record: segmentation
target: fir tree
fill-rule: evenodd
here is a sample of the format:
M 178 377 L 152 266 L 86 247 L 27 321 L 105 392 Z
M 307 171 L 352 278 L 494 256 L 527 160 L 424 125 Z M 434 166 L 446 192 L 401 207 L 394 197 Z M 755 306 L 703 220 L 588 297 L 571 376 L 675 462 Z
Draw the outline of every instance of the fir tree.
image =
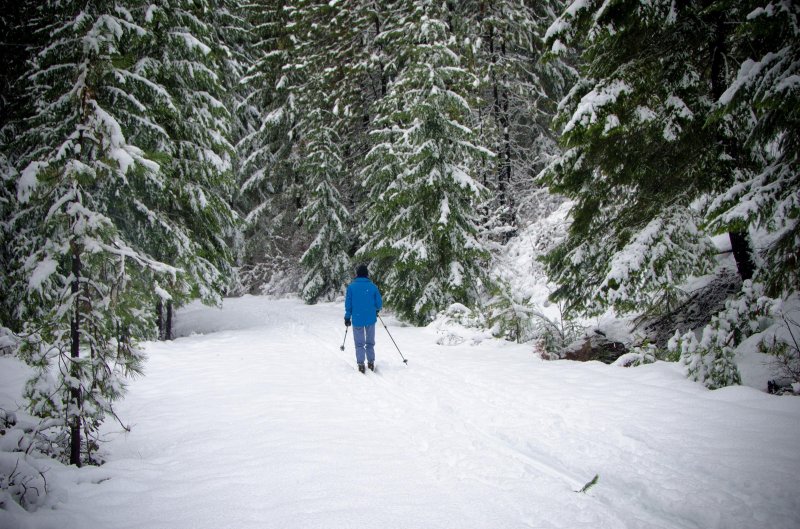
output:
M 556 11 L 562 2 L 531 2 L 520 0 L 486 1 L 478 0 L 467 3 L 466 9 L 458 9 L 456 32 L 472 45 L 470 53 L 472 68 L 483 81 L 481 85 L 483 107 L 479 109 L 482 141 L 498 154 L 484 171 L 482 183 L 491 189 L 500 223 L 493 231 L 503 231 L 502 240 L 506 240 L 517 228 L 520 222 L 519 214 L 530 208 L 529 202 L 540 186 L 531 185 L 531 179 L 544 168 L 547 162 L 558 150 L 551 124 L 556 105 L 574 81 L 574 72 L 563 59 L 543 61 L 547 50 L 543 39 L 544 31 L 557 16 Z
M 662 308 L 668 310 L 679 293 L 674 286 L 687 276 L 709 271 L 713 249 L 702 228 L 704 220 L 703 198 L 730 186 L 733 169 L 747 163 L 731 145 L 723 129 L 708 122 L 720 84 L 716 78 L 725 50 L 719 43 L 727 20 L 724 2 L 705 2 L 680 5 L 665 1 L 645 4 L 620 2 L 611 7 L 597 2 L 574 2 L 547 32 L 553 50 L 565 49 L 565 44 L 585 48 L 583 77 L 562 104 L 559 120 L 565 152 L 549 169 L 548 180 L 552 190 L 575 200 L 570 237 L 547 257 L 548 272 L 560 286 L 554 297 L 568 300 L 573 308 L 587 312 L 598 312 L 610 305 L 621 311 Z
M 20 174 L 17 184 L 18 213 L 11 219 L 15 252 L 15 288 L 28 301 L 18 306 L 18 319 L 26 322 L 24 358 L 38 370 L 25 389 L 34 415 L 51 418 L 69 434 L 63 450 L 72 465 L 93 460 L 98 426 L 108 414 L 113 415 L 113 402 L 123 394 L 125 378 L 141 372 L 142 354 L 136 347 L 136 339 L 151 335 L 152 321 L 146 308 L 154 302 L 153 282 L 156 276 L 174 277 L 177 271 L 131 246 L 117 224 L 120 213 L 139 208 L 138 187 L 160 179 L 159 165 L 129 139 L 137 134 L 123 130 L 123 123 L 154 131 L 160 127 L 141 113 L 144 100 L 161 91 L 132 70 L 137 42 L 147 32 L 135 22 L 133 12 L 118 2 L 93 2 L 45 2 L 40 11 L 50 23 L 41 27 L 51 41 L 36 54 L 29 78 L 33 116 L 20 140 Z
M 298 165 L 297 144 L 299 140 L 298 120 L 301 113 L 298 101 L 305 74 L 297 55 L 298 44 L 296 35 L 300 30 L 296 25 L 299 16 L 293 2 L 275 0 L 246 5 L 244 15 L 252 27 L 254 63 L 248 68 L 242 81 L 250 91 L 239 109 L 247 128 L 237 147 L 241 161 L 240 171 L 241 187 L 236 199 L 237 206 L 244 214 L 245 225 L 244 230 L 245 243 L 241 257 L 243 268 L 240 272 L 249 275 L 245 283 L 266 282 L 283 260 L 290 262 L 293 267 L 305 244 L 305 238 L 294 221 L 302 204 L 299 192 L 297 169 Z
M 31 300 L 19 306 L 18 318 L 27 322 L 24 357 L 40 370 L 26 392 L 36 415 L 61 419 L 70 432 L 69 460 L 77 464 L 93 459 L 97 428 L 124 390 L 124 377 L 141 372 L 142 354 L 135 348 L 138 339 L 153 337 L 156 304 L 197 297 L 217 301 L 228 280 L 231 256 L 228 249 L 234 218 L 229 202 L 233 149 L 229 141 L 231 118 L 223 98 L 222 63 L 231 54 L 209 23 L 221 4 L 206 2 L 99 2 L 85 8 L 78 2 L 49 2 L 40 8 L 48 43 L 38 52 L 29 75 L 32 126 L 16 141 L 20 171 L 17 186 L 19 211 L 10 221 L 15 234 L 14 290 Z M 53 365 L 59 366 L 55 380 L 48 377 Z
M 193 297 L 217 303 L 230 278 L 232 255 L 229 248 L 233 233 L 235 218 L 230 203 L 233 192 L 233 164 L 234 148 L 230 141 L 232 121 L 223 71 L 231 67 L 226 61 L 233 54 L 213 26 L 212 15 L 218 17 L 225 12 L 218 1 L 156 2 L 149 4 L 143 15 L 148 38 L 143 44 L 143 57 L 135 66 L 136 73 L 163 90 L 163 94 L 148 107 L 159 130 L 144 130 L 141 135 L 131 136 L 149 150 L 163 153 L 161 185 L 142 188 L 140 192 L 141 201 L 149 211 L 146 218 L 137 213 L 123 229 L 130 234 L 134 243 L 156 258 L 181 268 L 180 281 L 172 285 L 164 285 L 165 301 L 180 304 Z
M 362 56 L 356 51 L 353 43 L 361 40 L 360 30 L 365 26 L 358 19 L 361 2 L 341 5 L 310 1 L 298 3 L 296 27 L 303 29 L 297 33 L 297 69 L 307 70 L 298 99 L 298 106 L 303 109 L 296 128 L 301 139 L 298 146 L 299 166 L 303 207 L 296 218 L 310 233 L 312 241 L 300 260 L 306 272 L 302 280 L 301 293 L 305 300 L 312 303 L 321 297 L 331 298 L 340 293 L 351 275 L 350 251 L 352 246 L 350 214 L 345 203 L 354 183 L 353 169 L 348 167 L 347 155 L 351 148 L 350 142 L 344 137 L 361 116 L 354 110 L 362 107 L 354 91 L 358 84 L 348 76 L 355 73 L 354 63 Z
M 792 2 L 769 3 L 751 2 L 748 8 L 736 12 L 741 15 L 739 28 L 731 38 L 731 47 L 741 64 L 735 77 L 717 102 L 717 119 L 729 127 L 738 144 L 750 154 L 753 164 L 735 171 L 734 185 L 714 196 L 709 208 L 710 228 L 718 232 L 751 232 L 767 243 L 759 248 L 754 281 L 766 283 L 770 295 L 778 297 L 800 289 L 798 250 L 800 246 L 800 153 L 800 86 L 797 82 L 800 66 L 800 5 Z
M 25 296 L 13 288 L 13 248 L 11 242 L 15 239 L 11 220 L 17 211 L 16 189 L 17 173 L 14 160 L 18 156 L 14 139 L 25 127 L 25 119 L 28 115 L 28 108 L 24 103 L 25 82 L 22 82 L 30 56 L 30 50 L 44 38 L 41 34 L 31 31 L 31 25 L 28 21 L 36 11 L 36 3 L 31 0 L 22 0 L 18 2 L 6 3 L 0 15 L 0 50 L 2 50 L 4 63 L 0 76 L 0 290 L 3 294 L 0 304 L 0 323 L 17 330 L 21 324 L 16 319 L 16 309 Z
M 396 25 L 385 27 L 377 39 L 392 60 L 387 66 L 397 72 L 387 85 L 387 93 L 376 105 L 371 136 L 373 143 L 363 175 L 372 202 L 363 210 L 366 220 L 363 230 L 366 240 L 357 255 L 374 260 L 377 278 L 385 285 L 386 301 L 403 316 L 415 322 L 425 322 L 455 300 L 473 306 L 486 279 L 484 267 L 489 255 L 478 240 L 476 208 L 482 199 L 484 189 L 471 175 L 475 162 L 492 153 L 476 144 L 468 93 L 476 80 L 460 63 L 460 50 L 448 27 L 446 7 L 426 1 L 411 1 L 403 4 L 404 10 Z
M 786 3 L 761 6 L 756 2 L 730 2 L 721 0 L 686 4 L 663 2 L 640 4 L 621 2 L 611 6 L 597 2 L 574 2 L 548 31 L 550 44 L 557 50 L 568 44 L 586 46 L 584 80 L 565 102 L 561 120 L 566 153 L 549 171 L 551 187 L 576 199 L 571 236 L 547 257 L 549 269 L 561 286 L 555 297 L 569 300 L 586 313 L 612 306 L 623 311 L 670 309 L 670 292 L 684 277 L 709 271 L 708 234 L 729 233 L 743 288 L 697 337 L 693 334 L 677 335 L 669 347 L 680 353 L 690 376 L 712 388 L 740 382 L 734 358 L 737 346 L 757 331 L 760 319 L 768 317 L 766 307 L 777 302 L 764 295 L 763 280 L 775 296 L 797 290 L 796 251 L 798 246 L 797 113 L 797 8 Z M 768 243 L 752 255 L 748 242 L 753 236 Z
M 304 226 L 316 236 L 300 260 L 306 270 L 302 283 L 301 295 L 308 302 L 314 302 L 320 298 L 332 298 L 341 291 L 352 274 L 348 253 L 350 242 L 348 235 L 349 214 L 335 185 L 343 179 L 343 161 L 338 149 L 340 141 L 335 131 L 324 125 L 319 125 L 311 129 L 305 140 L 305 152 L 300 169 L 309 199 L 298 215 Z

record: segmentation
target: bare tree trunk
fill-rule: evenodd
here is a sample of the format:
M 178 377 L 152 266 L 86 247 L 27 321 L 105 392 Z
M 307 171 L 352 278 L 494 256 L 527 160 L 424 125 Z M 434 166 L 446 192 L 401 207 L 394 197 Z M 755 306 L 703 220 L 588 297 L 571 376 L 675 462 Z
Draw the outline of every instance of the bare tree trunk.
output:
M 164 340 L 164 321 L 163 300 L 159 299 L 156 305 L 156 312 L 158 332 L 158 340 Z
M 79 293 L 81 270 L 80 250 L 74 242 L 72 248 L 72 271 L 73 279 L 71 287 L 71 291 L 74 297 L 74 311 L 71 326 L 70 338 L 71 342 L 71 357 L 73 361 L 71 368 L 72 384 L 79 384 L 80 379 L 78 366 L 76 362 L 80 355 L 80 322 L 81 301 Z M 82 408 L 80 386 L 70 388 L 70 403 L 75 415 L 70 418 L 70 463 L 80 467 L 81 463 L 80 451 L 81 445 L 81 422 L 79 412 Z
M 172 333 L 173 311 L 173 305 L 172 300 L 167 300 L 167 310 L 165 326 L 165 340 L 172 340 Z
M 172 339 L 172 330 L 173 308 L 171 300 L 167 300 L 166 303 L 161 298 L 157 303 L 156 307 L 157 323 L 159 332 L 158 339 L 162 341 Z
M 736 232 L 730 232 L 729 235 L 732 247 L 732 251 L 737 267 L 738 272 L 742 280 L 752 279 L 755 267 L 752 257 L 749 239 L 746 233 L 738 231 Z
M 725 45 L 727 34 L 726 22 L 723 14 L 716 14 L 714 22 L 714 39 L 711 46 L 711 94 L 714 101 L 718 101 L 726 88 L 726 66 L 725 55 L 727 51 Z M 752 279 L 755 267 L 752 257 L 750 242 L 746 230 L 741 230 L 729 233 L 733 255 L 737 265 L 737 269 L 742 280 Z M 725 153 L 737 160 L 741 159 L 740 150 L 736 144 L 729 139 L 720 138 L 720 142 Z

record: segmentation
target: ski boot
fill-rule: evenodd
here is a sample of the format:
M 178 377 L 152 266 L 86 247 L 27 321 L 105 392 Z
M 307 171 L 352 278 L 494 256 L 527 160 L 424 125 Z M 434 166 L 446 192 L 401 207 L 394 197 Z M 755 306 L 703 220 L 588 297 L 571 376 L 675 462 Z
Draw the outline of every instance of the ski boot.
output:
M 365 373 L 365 367 L 363 363 L 359 363 L 358 365 L 358 369 L 360 373 Z
M 375 370 L 375 366 L 373 362 L 369 362 L 367 365 L 368 369 L 374 372 Z

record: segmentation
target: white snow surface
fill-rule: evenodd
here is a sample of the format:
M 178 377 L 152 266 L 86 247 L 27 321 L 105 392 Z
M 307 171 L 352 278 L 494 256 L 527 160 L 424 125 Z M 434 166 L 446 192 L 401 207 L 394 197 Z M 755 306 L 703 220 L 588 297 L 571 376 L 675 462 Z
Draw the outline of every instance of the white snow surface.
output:
M 177 313 L 178 340 L 144 344 L 149 357 L 145 376 L 132 382 L 128 397 L 116 406 L 120 416 L 132 425 L 131 433 L 119 433 L 107 422 L 107 463 L 102 467 L 75 469 L 52 463 L 48 479 L 58 501 L 33 513 L 0 510 L 0 527 L 11 528 L 255 528 L 405 528 L 566 528 L 658 528 L 793 529 L 800 526 L 800 497 L 795 493 L 800 467 L 800 398 L 771 396 L 746 386 L 710 391 L 684 377 L 678 365 L 661 362 L 634 368 L 538 359 L 529 347 L 484 337 L 449 346 L 436 345 L 438 333 L 475 330 L 406 327 L 387 314 L 383 318 L 409 363 L 405 366 L 380 323 L 377 335 L 377 373 L 360 374 L 356 370 L 350 333 L 343 353 L 340 349 L 345 332 L 341 302 L 309 306 L 298 301 L 248 297 L 225 300 L 222 310 L 193 305 Z M 18 405 L 24 369 L 12 358 L 0 358 L 0 407 Z M 585 493 L 576 493 L 596 475 L 600 481 Z

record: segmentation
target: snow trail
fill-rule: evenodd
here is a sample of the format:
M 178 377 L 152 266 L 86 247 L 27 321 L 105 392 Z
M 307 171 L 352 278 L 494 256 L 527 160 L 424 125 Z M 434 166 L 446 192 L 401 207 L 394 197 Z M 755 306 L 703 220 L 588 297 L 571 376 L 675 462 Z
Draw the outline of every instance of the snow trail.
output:
M 134 427 L 129 435 L 108 430 L 108 464 L 58 476 L 79 482 L 55 510 L 35 513 L 33 527 L 198 528 L 581 528 L 792 528 L 800 526 L 800 503 L 793 491 L 800 466 L 795 443 L 800 434 L 800 399 L 772 397 L 743 386 L 712 392 L 684 379 L 677 366 L 661 363 L 631 370 L 594 363 L 542 362 L 525 346 L 490 340 L 453 346 L 436 345 L 436 329 L 404 327 L 384 314 L 385 321 L 410 364 L 404 365 L 384 330 L 377 329 L 377 373 L 357 374 L 350 333 L 343 353 L 342 307 L 338 303 L 307 306 L 298 301 L 249 297 L 226 300 L 224 310 L 192 307 L 178 314 L 178 340 L 145 344 L 149 357 L 146 376 L 134 382 L 117 412 Z M 585 494 L 574 493 L 598 473 L 600 482 Z

